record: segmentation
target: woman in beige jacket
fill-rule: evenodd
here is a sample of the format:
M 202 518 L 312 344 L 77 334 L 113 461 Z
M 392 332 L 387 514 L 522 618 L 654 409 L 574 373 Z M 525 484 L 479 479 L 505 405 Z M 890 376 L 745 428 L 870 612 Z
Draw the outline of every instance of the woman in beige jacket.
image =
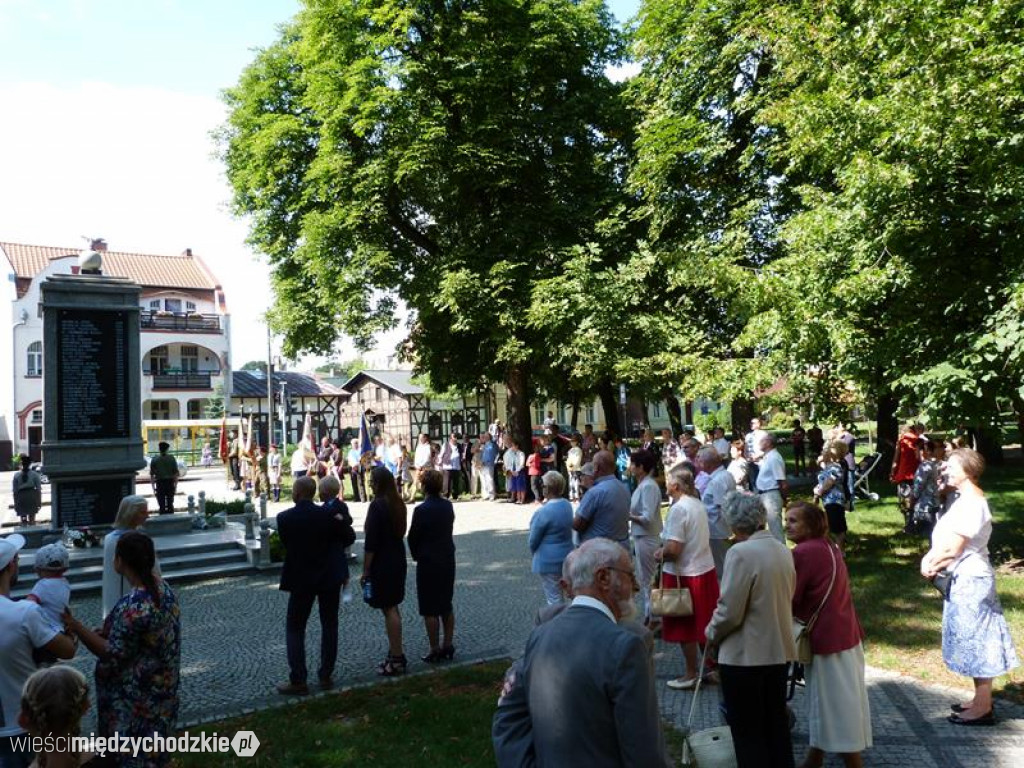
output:
M 718 648 L 718 667 L 727 714 L 739 768 L 791 768 L 794 764 L 786 704 L 787 663 L 797 657 L 792 631 L 791 603 L 795 586 L 795 569 L 790 551 L 765 529 L 766 513 L 759 496 L 735 491 L 724 498 L 723 513 L 733 532 L 736 543 L 727 551 L 719 600 L 706 632 L 707 644 Z

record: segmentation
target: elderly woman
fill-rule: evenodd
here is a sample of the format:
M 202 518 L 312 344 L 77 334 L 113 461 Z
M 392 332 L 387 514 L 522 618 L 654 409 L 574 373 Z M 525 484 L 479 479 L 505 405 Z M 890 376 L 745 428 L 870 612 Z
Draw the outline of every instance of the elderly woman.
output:
M 847 443 L 837 439 L 828 443 L 821 457 L 821 467 L 817 477 L 818 482 L 813 490 L 815 498 L 820 499 L 823 504 L 829 530 L 840 548 L 844 548 L 847 529 L 846 512 L 849 494 L 848 478 L 845 458 L 848 452 Z
M 655 558 L 663 563 L 662 587 L 686 587 L 690 590 L 694 611 L 691 616 L 683 617 L 666 616 L 662 618 L 662 639 L 667 642 L 678 642 L 681 646 L 688 676 L 670 680 L 666 684 L 674 690 L 688 690 L 694 687 L 702 670 L 698 670 L 698 646 L 705 644 L 705 629 L 719 599 L 719 586 L 710 544 L 708 519 L 705 507 L 696 495 L 693 474 L 681 464 L 669 470 L 666 480 L 666 488 L 672 503 L 662 536 L 665 544 L 655 552 Z
M 765 529 L 767 514 L 760 497 L 734 491 L 725 497 L 723 512 L 736 541 L 726 554 L 720 598 L 706 632 L 707 644 L 718 647 L 718 665 L 727 717 L 733 739 L 739 768 L 792 768 L 793 759 L 786 703 L 787 662 L 797 658 L 792 628 L 792 600 L 795 584 L 794 561 L 788 549 Z
M 729 452 L 730 461 L 726 469 L 733 478 L 738 490 L 749 490 L 749 463 L 745 456 L 745 442 L 742 438 L 731 440 Z
M 792 615 L 812 627 L 809 634 L 813 659 L 805 668 L 806 688 L 808 692 L 810 747 L 802 768 L 821 768 L 826 752 L 841 754 L 847 768 L 858 768 L 862 765 L 861 752 L 872 745 L 870 713 L 865 682 L 865 666 L 862 642 L 863 633 L 853 606 L 848 573 L 841 550 L 829 540 L 827 515 L 820 507 L 806 502 L 796 502 L 788 506 L 785 519 L 787 537 L 797 545 L 792 552 L 796 573 L 796 584 L 792 604 Z
M 546 604 L 552 605 L 564 602 L 559 581 L 561 577 L 563 562 L 573 547 L 572 537 L 573 507 L 564 497 L 565 487 L 564 477 L 559 472 L 549 471 L 541 478 L 545 503 L 535 511 L 530 523 L 528 544 L 532 555 L 532 572 L 540 576 Z
M 945 441 L 932 438 L 921 442 L 921 461 L 915 471 L 911 494 L 912 517 L 911 522 L 914 534 L 930 537 L 943 506 L 940 485 L 941 466 L 945 458 Z
M 925 578 L 933 579 L 942 572 L 950 574 L 952 583 L 943 607 L 942 634 L 943 659 L 949 669 L 955 673 L 973 678 L 974 696 L 969 702 L 953 704 L 949 722 L 959 725 L 992 725 L 995 721 L 992 700 L 992 680 L 1016 667 L 1019 663 L 995 588 L 995 577 L 989 558 L 987 545 L 992 531 L 992 520 L 987 500 L 977 483 L 986 467 L 982 455 L 970 448 L 958 448 L 951 453 L 945 463 L 946 485 L 959 493 L 958 497 L 934 526 L 931 548 L 922 561 L 920 571 Z
M 408 662 L 404 654 L 402 635 L 402 622 L 399 606 L 404 601 L 407 566 L 404 538 L 407 527 L 407 507 L 399 494 L 392 474 L 383 465 L 372 469 L 370 483 L 373 499 L 368 509 L 364 527 L 364 550 L 363 573 L 359 581 L 364 591 L 364 601 L 373 608 L 380 609 L 384 616 L 389 649 L 386 658 L 378 665 L 377 672 L 384 677 L 405 674 Z
M 123 737 L 169 736 L 175 728 L 179 702 L 178 697 L 181 629 L 179 606 L 169 586 L 154 573 L 155 552 L 152 540 L 140 531 L 127 531 L 118 539 L 113 567 L 131 584 L 131 591 L 119 600 L 105 619 L 102 630 L 96 633 L 66 611 L 67 626 L 97 658 L 95 672 L 98 730 L 100 735 L 109 737 L 116 733 Z M 125 766 L 152 766 L 169 764 L 169 754 L 141 754 L 135 758 L 124 758 L 119 764 Z
M 21 470 L 14 474 L 12 488 L 15 510 L 22 526 L 30 526 L 35 525 L 37 515 L 41 506 L 41 476 L 35 471 L 31 469 L 31 458 L 27 455 L 20 455 Z
M 102 618 L 106 617 L 121 598 L 130 591 L 131 587 L 126 578 L 115 570 L 114 561 L 117 543 L 123 534 L 140 528 L 149 517 L 148 503 L 145 497 L 137 495 L 129 495 L 121 500 L 112 529 L 104 538 L 102 593 Z M 155 576 L 160 577 L 159 561 L 155 562 Z
M 630 506 L 631 536 L 635 558 L 636 574 L 643 600 L 645 625 L 650 624 L 650 590 L 656 564 L 655 553 L 659 547 L 662 529 L 661 504 L 661 490 L 654 477 L 657 458 L 651 450 L 641 449 L 630 456 L 630 472 L 637 485 L 631 496 Z
M 424 619 L 430 650 L 421 660 L 430 664 L 452 659 L 455 652 L 453 641 L 454 626 L 453 597 L 456 565 L 453 532 L 455 516 L 452 502 L 441 497 L 445 479 L 438 471 L 428 470 L 422 474 L 421 485 L 425 498 L 414 510 L 407 538 L 411 555 L 417 563 L 416 581 L 419 612 Z M 443 625 L 443 646 L 439 640 L 440 629 Z

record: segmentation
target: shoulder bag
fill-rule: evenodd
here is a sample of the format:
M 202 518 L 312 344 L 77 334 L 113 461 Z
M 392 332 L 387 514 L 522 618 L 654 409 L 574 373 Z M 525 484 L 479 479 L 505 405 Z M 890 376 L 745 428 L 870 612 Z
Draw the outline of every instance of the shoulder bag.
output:
M 811 647 L 810 634 L 820 613 L 832 592 L 837 574 L 837 566 L 835 554 L 832 544 L 826 540 L 826 545 L 829 549 L 833 566 L 832 574 L 828 589 L 820 605 L 807 623 L 793 616 L 793 631 L 796 648 L 797 661 L 801 664 L 809 664 L 812 660 L 813 655 Z
M 690 590 L 686 587 L 679 587 L 665 588 L 663 581 L 663 561 L 659 565 L 655 580 L 656 586 L 652 586 L 650 596 L 651 612 L 653 616 L 666 617 L 684 617 L 693 615 L 693 604 Z

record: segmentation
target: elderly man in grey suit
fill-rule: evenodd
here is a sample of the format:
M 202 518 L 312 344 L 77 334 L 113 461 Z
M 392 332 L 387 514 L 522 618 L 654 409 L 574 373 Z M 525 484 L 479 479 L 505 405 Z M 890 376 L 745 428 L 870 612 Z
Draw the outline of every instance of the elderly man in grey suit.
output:
M 586 765 L 595 768 L 630 766 L 668 766 L 662 735 L 659 713 L 647 648 L 642 637 L 618 624 L 636 614 L 633 597 L 638 588 L 628 554 L 618 543 L 599 537 L 584 543 L 574 554 L 570 571 L 575 596 L 571 605 L 557 617 L 537 627 L 528 640 L 522 666 L 522 682 L 530 716 L 534 758 L 538 766 Z

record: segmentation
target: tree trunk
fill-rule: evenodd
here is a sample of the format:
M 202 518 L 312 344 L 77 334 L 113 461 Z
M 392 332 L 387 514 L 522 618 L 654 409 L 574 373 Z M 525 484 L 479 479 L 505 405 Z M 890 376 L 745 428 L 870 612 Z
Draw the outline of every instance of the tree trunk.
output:
M 570 426 L 573 433 L 578 432 L 578 421 L 580 400 L 580 396 L 578 392 L 574 390 L 572 393 L 571 406 L 571 421 Z
M 981 453 L 989 465 L 1000 465 L 1004 463 L 1004 457 L 1001 431 L 997 426 L 981 424 L 977 426 L 976 433 L 977 450 Z
M 688 425 L 693 425 L 695 424 L 694 420 L 693 403 L 691 400 L 687 400 L 684 405 L 685 419 L 685 423 Z
M 881 465 L 886 466 L 891 463 L 899 436 L 899 425 L 896 415 L 896 399 L 890 391 L 877 396 L 876 428 L 878 447 L 883 456 Z
M 530 409 L 529 376 L 525 366 L 512 366 L 507 370 L 506 377 L 507 399 L 507 427 L 523 452 L 530 452 L 532 444 L 532 423 Z
M 1017 425 L 1018 432 L 1017 441 L 1024 446 L 1024 398 L 1015 390 L 1011 397 L 1011 401 Z
M 731 403 L 731 426 L 733 434 L 739 437 L 745 435 L 749 427 L 751 419 L 755 417 L 755 404 L 753 398 L 736 398 Z
M 609 379 L 603 379 L 599 384 L 597 388 L 598 394 L 601 401 L 604 412 L 606 425 L 606 429 L 616 435 L 622 435 L 619 415 L 619 406 L 616 397 L 615 389 Z
M 683 427 L 682 412 L 679 400 L 671 389 L 666 387 L 661 394 L 665 400 L 673 436 L 680 436 Z

